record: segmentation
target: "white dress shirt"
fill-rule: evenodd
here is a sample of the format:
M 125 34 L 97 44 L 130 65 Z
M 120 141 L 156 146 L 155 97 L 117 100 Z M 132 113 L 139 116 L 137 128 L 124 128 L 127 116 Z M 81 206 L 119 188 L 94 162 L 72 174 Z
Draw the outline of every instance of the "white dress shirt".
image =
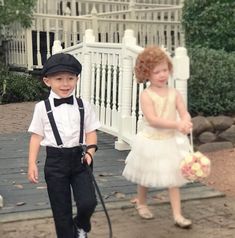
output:
M 56 125 L 58 129 L 61 139 L 63 143 L 63 147 L 68 147 L 66 148 L 77 146 L 79 145 L 80 129 L 80 113 L 78 107 L 77 101 L 75 96 L 75 92 L 72 93 L 74 100 L 74 104 L 72 105 L 65 103 L 59 106 L 55 107 L 54 104 L 54 98 L 61 98 L 52 91 L 50 91 L 49 99 L 51 106 Z M 43 140 L 41 142 L 41 146 L 46 146 L 59 147 L 56 142 L 47 114 L 45 105 L 44 101 L 39 101 L 35 106 L 33 118 L 29 127 L 28 132 L 34 133 L 43 136 Z M 91 132 L 97 129 L 101 126 L 100 122 L 97 119 L 94 111 L 91 104 L 89 102 L 82 100 L 84 105 L 84 129 L 85 133 Z M 84 140 L 85 142 L 85 135 Z

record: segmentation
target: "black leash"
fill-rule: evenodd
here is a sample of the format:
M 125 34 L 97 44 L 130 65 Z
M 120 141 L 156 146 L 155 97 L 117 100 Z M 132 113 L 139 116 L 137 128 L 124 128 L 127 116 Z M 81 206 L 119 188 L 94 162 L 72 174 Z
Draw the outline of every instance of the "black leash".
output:
M 80 114 L 80 133 L 79 142 L 80 144 L 83 148 L 83 154 L 82 161 L 86 166 L 88 173 L 92 180 L 102 205 L 108 222 L 109 232 L 109 238 L 113 238 L 111 221 L 104 202 L 103 198 L 98 185 L 93 174 L 91 166 L 88 165 L 84 159 L 83 159 L 86 153 L 91 157 L 92 161 L 93 161 L 92 155 L 86 150 L 90 148 L 95 148 L 96 152 L 98 148 L 97 145 L 87 145 L 87 146 L 83 144 L 84 128 L 84 108 L 83 103 L 81 97 L 77 98 L 76 97 L 78 105 Z M 45 105 L 47 112 L 47 113 L 52 129 L 54 135 L 58 146 L 62 146 L 63 144 L 57 128 L 51 108 L 49 100 L 47 99 L 48 100 L 44 100 Z
M 94 183 L 94 185 L 99 196 L 100 201 L 103 207 L 104 211 L 105 214 L 107 219 L 109 230 L 109 238 L 112 238 L 113 237 L 112 228 L 111 221 L 108 213 L 104 202 L 103 199 L 102 195 L 100 191 L 97 183 L 90 167 L 91 166 L 87 166 L 90 168 L 88 168 L 88 172 L 92 178 Z
M 85 164 L 89 175 L 92 179 L 94 185 L 97 192 L 104 211 L 108 222 L 109 232 L 109 238 L 112 238 L 112 228 L 110 218 L 105 205 L 103 198 L 96 180 L 92 171 L 92 167 L 87 164 L 86 160 L 82 159 L 84 160 L 82 162 Z M 84 107 L 81 98 L 77 98 L 77 102 L 79 107 L 80 115 L 80 138 L 79 140 L 81 145 L 83 143 L 84 119 Z M 98 149 L 97 145 L 87 145 L 89 146 L 84 145 L 83 148 L 83 159 L 86 153 L 91 157 L 91 158 L 93 162 L 93 158 L 92 156 L 87 150 L 91 148 L 94 148 L 96 152 Z
M 101 193 L 98 185 L 95 178 L 91 168 L 86 162 L 86 167 L 90 177 L 92 178 L 94 185 L 99 197 L 101 203 L 105 214 L 107 219 L 109 230 L 109 238 L 112 238 L 113 237 L 112 228 L 111 221 L 107 210 Z

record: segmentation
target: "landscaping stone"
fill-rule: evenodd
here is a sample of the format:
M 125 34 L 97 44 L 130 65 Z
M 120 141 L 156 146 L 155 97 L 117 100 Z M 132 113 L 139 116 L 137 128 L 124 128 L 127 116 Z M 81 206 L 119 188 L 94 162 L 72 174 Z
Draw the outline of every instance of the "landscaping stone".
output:
M 231 141 L 234 145 L 235 143 L 235 125 L 232 126 L 228 129 L 224 131 L 220 134 L 219 133 L 219 138 L 226 139 L 224 140 Z
M 199 140 L 201 143 L 207 143 L 212 142 L 216 140 L 216 135 L 214 133 L 210 132 L 203 132 L 201 135 L 200 133 Z
M 195 143 L 200 150 L 205 151 L 211 152 L 212 151 L 217 151 L 222 149 L 233 148 L 235 145 L 235 126 L 234 117 L 222 116 L 213 117 L 213 116 L 209 117 L 197 116 L 193 118 L 192 117 L 193 127 L 193 136 Z
M 216 117 L 209 117 L 207 118 L 212 124 L 215 130 L 225 130 L 229 128 L 233 125 L 234 122 L 232 118 L 227 116 L 218 116 Z
M 213 129 L 212 125 L 206 118 L 201 116 L 197 116 L 197 117 L 192 118 L 193 128 L 193 133 L 194 135 L 198 135 L 205 131 L 213 131 Z
M 227 149 L 231 149 L 233 148 L 233 144 L 230 142 L 213 142 L 211 143 L 206 143 L 199 146 L 198 147 L 197 149 L 202 152 L 209 152 L 222 150 Z

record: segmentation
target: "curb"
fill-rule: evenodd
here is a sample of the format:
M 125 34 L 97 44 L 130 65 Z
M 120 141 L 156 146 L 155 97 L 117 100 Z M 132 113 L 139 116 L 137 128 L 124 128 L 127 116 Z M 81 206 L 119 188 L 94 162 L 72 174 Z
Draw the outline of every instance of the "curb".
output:
M 4 207 L 3 206 L 3 198 L 0 194 L 0 208 Z

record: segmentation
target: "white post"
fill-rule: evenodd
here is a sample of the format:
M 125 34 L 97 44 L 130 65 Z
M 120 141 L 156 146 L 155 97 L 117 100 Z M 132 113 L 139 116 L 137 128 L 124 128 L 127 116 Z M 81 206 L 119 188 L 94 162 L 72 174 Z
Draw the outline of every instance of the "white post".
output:
M 53 55 L 62 51 L 62 49 L 61 42 L 59 40 L 55 40 L 53 43 L 52 50 L 52 55 Z
M 132 90 L 133 68 L 133 64 L 132 59 L 131 57 L 127 55 L 126 48 L 127 45 L 136 45 L 136 37 L 135 39 L 133 30 L 127 29 L 129 30 L 126 30 L 124 35 L 122 45 L 123 43 L 122 68 L 122 74 L 122 78 L 119 79 L 121 80 L 119 89 L 121 92 L 121 94 L 119 106 L 119 114 L 118 137 L 118 141 L 115 142 L 115 149 L 120 150 L 125 150 L 130 149 L 130 145 L 126 143 L 123 139 L 123 135 L 129 133 L 130 135 L 132 131 L 132 127 L 131 122 L 132 124 L 131 112 Z
M 64 38 L 65 48 L 69 47 L 70 46 L 71 46 L 71 21 L 69 19 L 65 19 L 64 22 Z M 64 12 L 64 15 L 67 16 L 71 16 L 71 10 L 67 5 L 66 8 Z
M 94 34 L 95 37 L 99 36 L 98 35 L 97 28 L 98 30 L 98 24 L 97 15 L 97 11 L 95 7 L 95 6 L 94 4 L 91 12 L 92 18 L 92 27 Z
M 129 5 L 129 9 L 131 12 L 131 19 L 135 19 L 136 17 L 135 13 L 135 9 L 136 5 L 135 7 L 136 3 L 136 0 L 130 0 Z
M 71 2 L 71 14 L 72 16 L 76 16 L 76 2 L 77 1 L 73 0 Z
M 56 3 L 53 1 L 47 1 L 47 7 L 48 5 L 47 13 L 51 15 L 57 15 L 58 9 L 57 10 L 58 3 L 54 4 Z
M 28 70 L 33 70 L 33 57 L 32 42 L 32 32 L 30 28 L 27 28 L 26 31 L 26 46 L 27 62 L 27 66 Z
M 83 60 L 82 79 L 81 83 L 82 87 L 81 93 L 82 91 L 82 96 L 85 100 L 90 101 L 91 95 L 91 73 L 92 69 L 91 56 L 86 45 L 88 43 L 93 43 L 95 42 L 95 38 L 93 32 L 93 30 L 89 29 L 87 29 L 83 38 L 84 48 Z
M 189 58 L 187 54 L 187 49 L 183 47 L 178 47 L 175 51 L 175 56 L 173 59 L 173 65 L 174 69 L 173 73 L 173 77 L 175 81 L 175 86 L 177 90 L 181 93 L 184 99 L 186 106 L 187 104 L 187 80 L 189 79 L 190 75 L 190 71 Z

